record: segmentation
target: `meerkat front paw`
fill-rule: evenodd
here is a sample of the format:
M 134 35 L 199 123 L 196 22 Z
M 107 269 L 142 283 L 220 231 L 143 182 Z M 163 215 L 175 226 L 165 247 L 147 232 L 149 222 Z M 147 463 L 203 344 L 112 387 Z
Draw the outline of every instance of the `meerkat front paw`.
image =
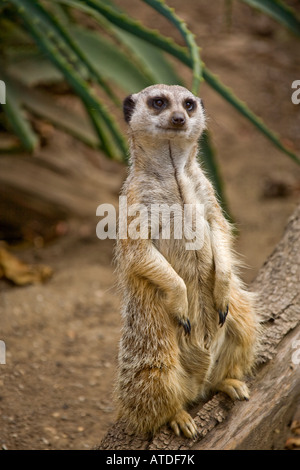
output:
M 224 272 L 216 272 L 214 291 L 214 301 L 216 310 L 219 316 L 219 325 L 222 327 L 224 324 L 229 310 L 230 288 L 230 281 L 231 277 L 230 273 Z
M 214 298 L 216 311 L 218 312 L 219 318 L 219 325 L 222 327 L 224 324 L 229 311 L 229 296 L 224 293 L 224 297 L 220 298 L 220 295 L 215 293 Z
M 178 286 L 167 293 L 165 303 L 168 311 L 175 319 L 180 326 L 182 326 L 186 335 L 189 335 L 191 331 L 191 325 L 188 316 L 188 307 L 187 290 L 185 285 L 183 281 Z
M 218 310 L 219 318 L 219 325 L 222 327 L 224 324 L 228 313 L 229 307 L 228 305 L 227 305 L 224 311 L 220 310 Z
M 198 433 L 196 425 L 193 419 L 186 411 L 182 409 L 176 413 L 172 419 L 169 424 L 174 432 L 177 436 L 180 436 L 180 431 L 182 431 L 185 436 L 191 439 L 195 439 L 198 435 Z
M 178 322 L 183 328 L 185 332 L 185 335 L 190 335 L 191 331 L 191 325 L 189 319 L 183 320 L 184 319 L 180 319 Z

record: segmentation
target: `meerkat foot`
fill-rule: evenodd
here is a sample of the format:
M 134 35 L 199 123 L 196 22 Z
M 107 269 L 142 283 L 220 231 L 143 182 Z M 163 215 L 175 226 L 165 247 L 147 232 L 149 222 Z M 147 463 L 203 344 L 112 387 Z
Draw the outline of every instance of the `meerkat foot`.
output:
M 249 399 L 249 391 L 247 385 L 243 382 L 239 380 L 235 379 L 227 378 L 220 382 L 216 387 L 218 391 L 221 391 L 227 394 L 233 400 L 244 400 L 248 401 Z
M 180 431 L 184 432 L 183 433 L 187 438 L 194 439 L 197 437 L 198 433 L 197 428 L 193 419 L 185 410 L 182 409 L 176 413 L 171 420 L 169 424 L 174 432 L 177 436 L 180 436 Z

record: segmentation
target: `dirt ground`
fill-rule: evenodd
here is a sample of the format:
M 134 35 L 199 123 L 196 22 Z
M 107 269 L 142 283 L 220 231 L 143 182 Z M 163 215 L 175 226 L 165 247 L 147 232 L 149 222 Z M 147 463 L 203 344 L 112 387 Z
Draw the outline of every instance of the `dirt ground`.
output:
M 97 205 L 103 202 L 117 203 L 118 192 L 127 172 L 122 165 L 111 162 L 103 167 L 103 174 L 106 181 L 105 192 L 100 186 L 95 198 L 95 211 L 83 222 L 78 220 L 68 221 L 66 234 L 43 246 L 20 245 L 12 248 L 13 252 L 26 262 L 49 265 L 53 270 L 53 276 L 47 283 L 15 288 L 6 281 L 0 281 L 0 306 L 1 318 L 0 339 L 6 343 L 6 365 L 0 365 L 0 448 L 7 449 L 90 449 L 97 445 L 116 416 L 112 395 L 120 326 L 119 303 L 112 264 L 113 241 L 98 241 L 95 231 L 97 220 L 95 213 Z M 300 154 L 300 105 L 294 105 L 291 100 L 291 83 L 300 77 L 299 46 L 294 38 L 276 23 L 239 2 L 234 2 L 231 22 L 226 14 L 224 1 L 169 0 L 179 15 L 186 20 L 202 48 L 202 57 L 208 67 L 230 87 Z M 239 230 L 236 247 L 248 268 L 243 271 L 243 279 L 249 283 L 281 237 L 287 220 L 300 200 L 300 168 L 271 144 L 204 83 L 201 90 L 207 112 L 230 209 Z M 148 25 L 162 30 L 177 38 L 177 32 L 139 0 L 119 0 L 119 4 Z M 47 153 L 58 152 L 62 159 L 70 147 L 79 161 L 94 152 L 55 132 L 47 145 Z M 184 70 L 188 81 L 190 77 L 189 72 Z M 282 435 L 282 448 L 286 439 Z

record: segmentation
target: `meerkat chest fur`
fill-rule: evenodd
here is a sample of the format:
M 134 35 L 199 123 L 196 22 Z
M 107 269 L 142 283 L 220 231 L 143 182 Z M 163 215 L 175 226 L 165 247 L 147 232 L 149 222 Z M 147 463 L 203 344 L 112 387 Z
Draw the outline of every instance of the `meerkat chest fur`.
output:
M 198 150 L 197 142 L 182 142 L 178 139 L 159 139 L 155 142 L 145 142 L 142 148 L 136 145 L 132 145 L 132 155 L 135 161 L 146 160 L 141 169 L 137 164 L 132 168 L 133 176 L 131 182 L 132 186 L 138 188 L 139 202 L 147 207 L 151 216 L 152 229 L 151 236 L 152 242 L 186 282 L 190 280 L 198 282 L 212 269 L 212 256 L 209 225 L 206 221 L 210 203 L 209 185 L 196 160 L 196 155 Z M 157 227 L 155 224 L 155 220 L 160 222 Z M 196 209 L 199 216 L 196 220 Z M 199 269 L 202 274 L 199 278 Z

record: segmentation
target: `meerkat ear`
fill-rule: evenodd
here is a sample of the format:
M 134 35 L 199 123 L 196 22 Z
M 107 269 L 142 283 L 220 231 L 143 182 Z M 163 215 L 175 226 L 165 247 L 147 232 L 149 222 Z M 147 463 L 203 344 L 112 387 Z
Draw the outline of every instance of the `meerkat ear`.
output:
M 198 100 L 199 100 L 201 105 L 204 110 L 205 110 L 205 108 L 204 103 L 202 98 L 198 98 Z
M 133 95 L 131 94 L 124 99 L 123 104 L 123 108 L 124 118 L 127 123 L 129 123 L 135 107 L 135 102 L 133 98 Z

